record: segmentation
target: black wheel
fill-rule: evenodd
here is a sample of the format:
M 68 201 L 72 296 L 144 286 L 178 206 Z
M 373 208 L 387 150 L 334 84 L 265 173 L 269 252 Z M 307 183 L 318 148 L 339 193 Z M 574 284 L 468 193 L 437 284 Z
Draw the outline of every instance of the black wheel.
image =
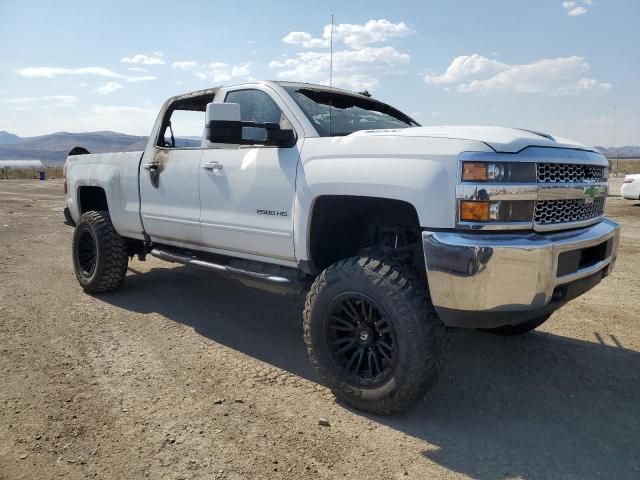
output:
M 428 297 L 426 286 L 417 281 L 414 275 L 380 259 L 368 257 L 354 257 L 339 262 L 329 267 L 316 279 L 307 297 L 304 313 L 304 336 L 309 356 L 321 377 L 338 399 L 358 409 L 377 414 L 389 414 L 403 410 L 425 394 L 434 383 L 444 360 L 447 343 L 446 328 L 439 319 Z
M 507 325 L 493 328 L 481 329 L 481 330 L 498 335 L 507 336 L 515 336 L 523 334 L 535 329 L 544 323 L 552 314 L 548 314 L 516 325 Z
M 101 212 L 91 211 L 83 214 L 75 228 L 73 240 L 73 261 L 76 277 L 85 291 L 95 293 L 110 291 L 118 289 L 124 280 L 126 274 L 128 261 L 126 242 L 115 230 L 111 222 L 108 212 Z

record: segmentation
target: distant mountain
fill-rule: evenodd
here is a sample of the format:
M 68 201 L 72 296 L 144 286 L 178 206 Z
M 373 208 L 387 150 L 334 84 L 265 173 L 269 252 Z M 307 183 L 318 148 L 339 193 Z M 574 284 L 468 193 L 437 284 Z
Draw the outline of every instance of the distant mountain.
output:
M 607 147 L 597 146 L 595 148 L 607 157 L 612 158 L 640 158 L 640 146 Z
M 148 137 L 130 135 L 108 131 L 77 133 L 60 132 L 47 135 L 32 137 L 21 137 L 5 131 L 0 131 L 0 160 L 40 160 L 50 163 L 63 163 L 72 148 L 78 146 L 84 147 L 92 153 L 120 152 L 131 151 L 141 151 L 145 148 Z M 606 156 L 610 158 L 640 158 L 640 146 L 606 147 L 595 147 Z M 197 146 L 201 143 L 199 137 L 185 137 L 175 139 L 179 146 Z
M 10 133 L 6 131 L 0 131 L 0 145 L 13 144 L 17 143 L 21 140 L 18 136 Z
M 22 138 L 7 132 L 0 132 L 0 159 L 36 159 L 51 163 L 63 163 L 71 149 L 77 146 L 83 147 L 92 153 L 139 151 L 144 150 L 148 137 L 130 135 L 107 131 L 76 133 L 61 132 L 40 136 Z M 200 140 L 178 139 L 176 144 L 186 146 L 196 146 L 200 144 Z

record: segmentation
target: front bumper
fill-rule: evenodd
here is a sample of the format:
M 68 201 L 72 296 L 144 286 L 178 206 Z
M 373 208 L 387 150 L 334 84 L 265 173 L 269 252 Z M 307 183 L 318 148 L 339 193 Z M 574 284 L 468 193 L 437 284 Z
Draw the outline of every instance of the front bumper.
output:
M 544 234 L 536 233 L 506 233 L 480 234 L 457 232 L 442 232 L 424 231 L 422 235 L 428 282 L 432 301 L 444 323 L 450 326 L 477 328 L 490 328 L 519 323 L 547 314 L 593 287 L 612 270 L 616 257 L 619 235 L 619 225 L 606 219 L 594 225 L 583 229 Z

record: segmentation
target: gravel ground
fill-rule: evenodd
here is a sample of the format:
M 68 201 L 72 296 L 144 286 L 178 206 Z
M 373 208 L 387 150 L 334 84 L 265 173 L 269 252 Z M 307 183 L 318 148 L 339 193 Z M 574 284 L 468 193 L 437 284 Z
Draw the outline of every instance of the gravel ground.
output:
M 524 479 L 640 478 L 640 335 L 638 330 L 640 290 L 640 203 L 610 197 L 607 212 L 624 226 L 616 271 L 594 289 L 557 312 L 538 331 L 520 338 L 502 338 L 475 331 L 452 331 L 451 353 L 442 380 L 429 397 L 403 416 L 372 417 L 337 404 L 309 366 L 302 341 L 301 317 L 302 301 L 252 289 L 211 274 L 155 260 L 132 261 L 124 287 L 118 292 L 97 296 L 84 294 L 75 280 L 70 257 L 72 229 L 62 224 L 62 187 L 60 181 L 0 181 L 0 479 L 92 478 L 245 479 L 272 478 L 433 478 Z M 318 424 L 322 417 L 330 426 Z

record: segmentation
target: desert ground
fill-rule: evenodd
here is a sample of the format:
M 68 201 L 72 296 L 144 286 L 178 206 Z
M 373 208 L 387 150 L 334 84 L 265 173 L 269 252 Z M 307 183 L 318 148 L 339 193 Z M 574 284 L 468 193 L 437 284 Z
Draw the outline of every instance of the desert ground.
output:
M 132 261 L 122 290 L 96 297 L 83 293 L 74 276 L 71 261 L 72 228 L 62 224 L 62 181 L 0 180 L 0 479 L 96 478 L 211 479 L 315 478 L 420 479 L 529 479 L 640 478 L 640 203 L 611 196 L 606 213 L 622 225 L 621 245 L 615 271 L 593 290 L 559 310 L 536 332 L 517 338 L 503 338 L 477 331 L 451 330 L 451 351 L 440 382 L 427 398 L 401 416 L 383 417 L 366 415 L 339 404 L 319 382 L 307 360 L 302 338 L 301 313 L 303 300 L 250 289 L 234 281 L 150 258 L 146 262 Z M 618 194 L 620 178 L 611 190 Z

